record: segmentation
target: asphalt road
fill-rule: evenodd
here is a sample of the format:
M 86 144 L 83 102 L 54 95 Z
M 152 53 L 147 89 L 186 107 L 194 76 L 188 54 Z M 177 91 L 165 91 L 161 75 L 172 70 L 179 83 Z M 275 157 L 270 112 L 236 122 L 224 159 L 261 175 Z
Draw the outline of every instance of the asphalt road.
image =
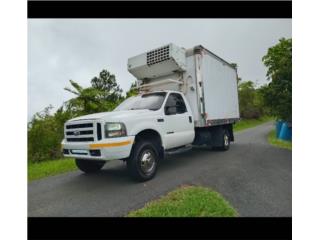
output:
M 178 155 L 170 156 L 162 162 L 154 179 L 145 183 L 135 183 L 128 176 L 125 164 L 120 161 L 109 162 L 99 173 L 92 175 L 85 175 L 79 171 L 75 171 L 35 181 L 28 184 L 28 216 L 67 216 L 71 217 L 84 216 L 123 216 L 131 210 L 143 207 L 145 203 L 162 195 L 184 184 L 192 184 L 210 187 L 219 192 L 235 207 L 241 216 L 291 216 L 292 212 L 292 156 L 291 151 L 274 147 L 267 143 L 267 134 L 273 127 L 270 122 L 235 134 L 235 141 L 227 152 L 215 152 L 207 149 L 199 148 Z

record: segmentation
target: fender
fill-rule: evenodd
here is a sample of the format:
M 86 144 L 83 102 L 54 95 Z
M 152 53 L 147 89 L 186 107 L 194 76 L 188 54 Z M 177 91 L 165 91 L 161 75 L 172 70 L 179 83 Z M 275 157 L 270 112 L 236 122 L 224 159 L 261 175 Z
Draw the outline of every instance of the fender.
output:
M 162 126 L 157 125 L 157 122 L 154 122 L 154 123 L 149 120 L 150 121 L 142 121 L 134 125 L 132 129 L 131 128 L 129 133 L 128 131 L 128 135 L 135 136 L 139 133 L 143 131 L 148 129 L 153 130 L 159 133 L 163 147 L 165 146 L 165 144 L 163 136 L 163 131 L 161 127 Z

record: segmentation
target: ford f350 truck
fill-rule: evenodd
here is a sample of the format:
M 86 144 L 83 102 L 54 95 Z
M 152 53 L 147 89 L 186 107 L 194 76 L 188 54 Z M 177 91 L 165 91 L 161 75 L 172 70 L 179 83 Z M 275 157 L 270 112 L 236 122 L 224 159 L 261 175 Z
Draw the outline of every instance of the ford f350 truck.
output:
M 137 80 L 138 95 L 128 98 L 117 107 L 114 111 L 92 114 L 75 118 L 66 122 L 64 128 L 64 138 L 62 142 L 63 153 L 65 157 L 74 157 L 78 168 L 87 174 L 100 170 L 108 160 L 124 160 L 131 175 L 134 179 L 145 181 L 155 177 L 159 162 L 168 154 L 178 153 L 189 149 L 193 146 L 206 145 L 213 149 L 228 150 L 232 140 L 234 142 L 233 125 L 239 118 L 239 113 L 237 79 L 237 69 L 231 64 L 201 46 L 196 46 L 190 49 L 184 49 L 173 44 L 169 44 L 128 59 L 128 70 Z

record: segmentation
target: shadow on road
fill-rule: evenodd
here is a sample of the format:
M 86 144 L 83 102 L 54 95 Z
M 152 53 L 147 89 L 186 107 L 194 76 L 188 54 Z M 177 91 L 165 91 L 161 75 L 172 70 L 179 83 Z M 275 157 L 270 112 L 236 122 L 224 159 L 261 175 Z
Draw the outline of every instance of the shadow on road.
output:
M 120 187 L 129 184 L 129 185 L 144 184 L 140 182 L 134 181 L 129 175 L 125 162 L 119 161 L 113 161 L 106 164 L 103 169 L 96 173 L 90 174 L 85 174 L 79 171 L 75 172 L 73 177 L 69 179 L 69 181 L 64 183 L 66 188 L 69 183 L 73 187 L 84 188 L 95 188 L 101 184 L 102 184 L 106 187 L 109 185 Z M 195 148 L 187 152 L 174 155 L 168 156 L 159 163 L 157 175 L 155 178 L 161 178 L 162 175 L 166 175 L 172 172 L 180 171 L 191 166 L 197 161 L 200 165 L 206 159 L 210 158 L 213 162 L 216 158 L 216 157 L 224 153 L 217 151 L 213 151 L 204 147 L 199 148 Z M 156 180 L 152 179 L 154 180 L 148 181 L 148 183 Z

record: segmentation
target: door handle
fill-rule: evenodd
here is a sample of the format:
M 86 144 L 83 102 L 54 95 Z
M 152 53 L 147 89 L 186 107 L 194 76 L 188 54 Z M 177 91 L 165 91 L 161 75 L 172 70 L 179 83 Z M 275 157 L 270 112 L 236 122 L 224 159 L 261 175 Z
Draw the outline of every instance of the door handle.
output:
M 193 117 L 189 116 L 189 122 L 192 123 L 192 118 Z

